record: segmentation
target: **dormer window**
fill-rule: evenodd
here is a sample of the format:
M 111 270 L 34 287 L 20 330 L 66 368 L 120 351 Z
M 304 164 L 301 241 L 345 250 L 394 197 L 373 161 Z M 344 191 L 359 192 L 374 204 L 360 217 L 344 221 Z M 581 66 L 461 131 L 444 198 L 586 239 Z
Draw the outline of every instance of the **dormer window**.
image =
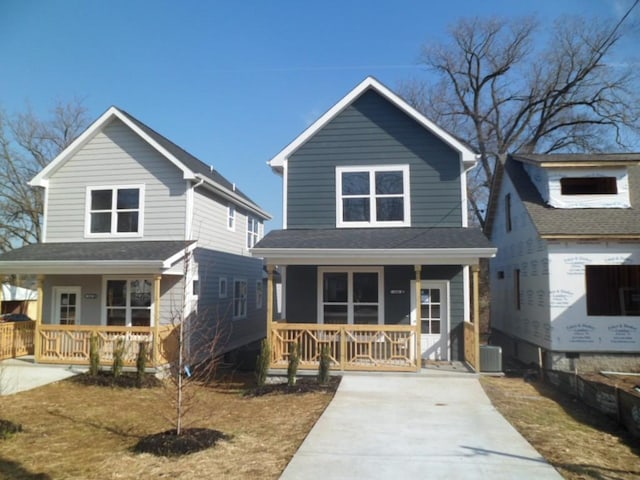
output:
M 609 194 L 614 195 L 618 193 L 616 177 L 565 177 L 560 179 L 561 189 L 561 195 L 594 195 Z
M 392 166 L 345 167 L 336 167 L 336 215 L 338 227 L 369 227 L 392 226 L 410 226 L 409 165 L 394 165 Z
M 132 236 L 136 237 L 142 235 L 142 227 L 144 186 L 118 186 L 116 187 L 87 187 L 87 196 L 85 230 L 86 236 L 93 237 L 126 236 Z

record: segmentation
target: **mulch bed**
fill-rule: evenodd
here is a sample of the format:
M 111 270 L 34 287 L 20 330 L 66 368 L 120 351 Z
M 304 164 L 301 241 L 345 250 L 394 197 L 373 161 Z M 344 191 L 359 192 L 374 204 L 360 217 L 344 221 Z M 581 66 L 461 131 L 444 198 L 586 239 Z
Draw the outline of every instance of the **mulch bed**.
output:
M 230 440 L 231 437 L 215 429 L 201 428 L 189 428 L 182 430 L 181 435 L 177 435 L 177 431 L 173 429 L 143 437 L 133 448 L 134 453 L 149 453 L 158 456 L 173 457 L 185 455 L 197 452 L 212 447 L 220 440 Z
M 278 393 L 279 394 L 301 394 L 315 392 L 336 392 L 342 378 L 339 376 L 330 377 L 328 384 L 320 385 L 315 377 L 306 377 L 298 378 L 295 385 L 289 386 L 286 382 L 268 383 L 262 386 L 256 386 L 246 391 L 245 395 L 254 397 Z
M 145 374 L 140 383 L 135 372 L 124 372 L 116 378 L 111 371 L 99 371 L 97 375 L 90 375 L 88 372 L 71 377 L 68 381 L 88 386 L 101 386 L 123 388 L 153 388 L 161 386 L 162 382 L 151 373 Z

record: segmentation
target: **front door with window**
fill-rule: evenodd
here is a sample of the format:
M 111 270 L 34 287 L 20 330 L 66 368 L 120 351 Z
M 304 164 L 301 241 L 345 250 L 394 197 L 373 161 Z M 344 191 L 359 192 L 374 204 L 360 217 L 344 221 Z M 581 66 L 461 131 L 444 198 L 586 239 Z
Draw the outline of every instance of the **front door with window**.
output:
M 80 305 L 81 291 L 80 287 L 54 287 L 54 311 L 53 313 L 54 323 L 61 325 L 75 325 L 80 323 Z
M 421 310 L 421 358 L 432 360 L 449 360 L 449 323 L 448 286 L 447 282 L 431 281 L 422 281 L 420 298 Z M 411 281 L 411 324 L 416 325 L 416 309 L 417 303 L 415 281 Z

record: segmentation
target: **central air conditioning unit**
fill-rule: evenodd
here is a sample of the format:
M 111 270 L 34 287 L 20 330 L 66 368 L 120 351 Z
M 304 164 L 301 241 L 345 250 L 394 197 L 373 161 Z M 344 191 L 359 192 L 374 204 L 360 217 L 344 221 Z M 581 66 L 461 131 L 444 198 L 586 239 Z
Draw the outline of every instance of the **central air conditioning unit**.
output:
M 484 345 L 480 345 L 480 372 L 502 372 L 502 350 L 500 346 Z

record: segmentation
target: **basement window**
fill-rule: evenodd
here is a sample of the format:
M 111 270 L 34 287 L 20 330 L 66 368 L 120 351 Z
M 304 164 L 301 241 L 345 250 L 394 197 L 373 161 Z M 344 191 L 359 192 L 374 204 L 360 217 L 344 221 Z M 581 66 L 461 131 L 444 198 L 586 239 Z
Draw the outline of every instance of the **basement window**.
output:
M 615 177 L 565 177 L 560 180 L 561 186 L 561 195 L 588 195 L 611 194 L 617 194 L 617 182 Z
M 587 265 L 585 269 L 587 305 L 587 315 L 594 316 L 640 316 L 640 265 Z

